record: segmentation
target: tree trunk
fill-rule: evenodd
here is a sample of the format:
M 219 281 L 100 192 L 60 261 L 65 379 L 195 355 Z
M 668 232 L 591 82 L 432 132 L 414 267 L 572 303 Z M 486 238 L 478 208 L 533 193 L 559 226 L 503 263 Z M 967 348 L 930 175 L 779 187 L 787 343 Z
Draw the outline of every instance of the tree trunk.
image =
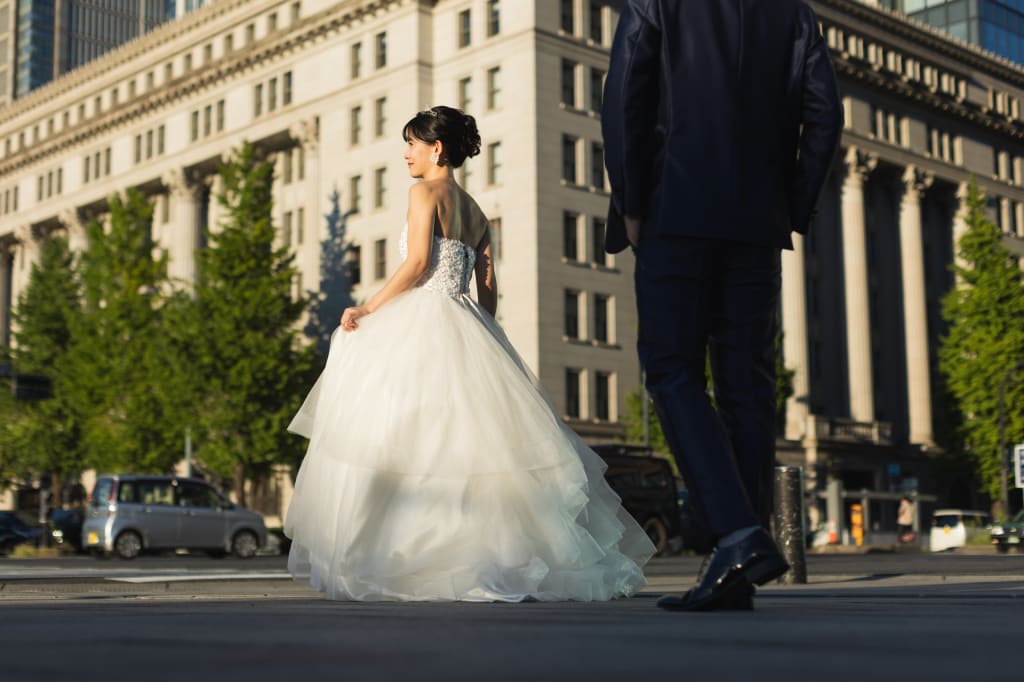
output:
M 235 467 L 234 480 L 234 487 L 238 501 L 239 506 L 243 507 L 247 506 L 247 499 L 245 489 L 245 465 L 241 462 L 237 462 Z

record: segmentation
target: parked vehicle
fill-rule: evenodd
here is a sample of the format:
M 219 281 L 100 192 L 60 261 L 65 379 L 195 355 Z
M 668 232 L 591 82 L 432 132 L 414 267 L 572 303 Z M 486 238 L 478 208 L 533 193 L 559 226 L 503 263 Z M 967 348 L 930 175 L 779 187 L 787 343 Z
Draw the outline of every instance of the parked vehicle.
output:
M 681 544 L 680 498 L 671 468 L 667 460 L 655 457 L 649 448 L 614 444 L 592 446 L 594 450 L 608 464 L 605 478 L 614 491 L 621 497 L 623 506 L 645 530 L 660 554 Z
M 263 519 L 259 514 L 236 506 L 204 480 L 169 476 L 107 474 L 99 476 L 90 498 L 82 531 L 82 546 L 96 554 L 114 553 L 125 559 L 132 559 L 145 550 L 174 549 L 178 548 L 205 550 L 214 556 L 222 556 L 230 552 L 241 558 L 251 558 L 267 541 L 267 533 Z
M 933 514 L 930 536 L 930 548 L 932 552 L 942 551 L 964 546 L 977 537 L 989 533 L 989 515 L 983 512 L 974 510 L 948 509 L 938 509 Z
M 51 512 L 48 526 L 52 544 L 56 546 L 69 546 L 76 552 L 82 551 L 82 528 L 84 521 L 84 511 L 80 509 L 56 509 Z
M 0 554 L 7 554 L 17 546 L 24 543 L 36 543 L 42 533 L 41 529 L 27 525 L 14 511 L 0 511 Z
M 991 542 L 999 553 L 1004 553 L 1008 552 L 1010 548 L 1015 548 L 1019 552 L 1024 551 L 1024 510 L 1019 512 L 1007 522 L 994 525 L 991 530 Z

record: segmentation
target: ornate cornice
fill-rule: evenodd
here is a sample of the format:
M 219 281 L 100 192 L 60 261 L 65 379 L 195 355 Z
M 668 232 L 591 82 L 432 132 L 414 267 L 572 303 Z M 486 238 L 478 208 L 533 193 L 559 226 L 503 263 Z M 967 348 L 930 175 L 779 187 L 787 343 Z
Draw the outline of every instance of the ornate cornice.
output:
M 905 188 L 904 200 L 919 200 L 922 196 L 932 185 L 935 179 L 934 175 L 921 169 L 914 165 L 907 165 L 901 178 Z
M 192 176 L 187 170 L 180 168 L 174 168 L 165 172 L 161 177 L 161 182 L 167 187 L 168 191 L 173 197 L 180 198 L 194 198 L 202 188 L 203 184 Z
M 130 99 L 98 116 L 21 150 L 0 161 L 0 177 L 87 142 L 91 139 L 167 108 L 239 73 L 243 73 L 340 31 L 369 16 L 373 16 L 394 6 L 425 0 L 343 0 L 334 6 L 287 26 L 249 46 L 238 48 L 232 54 L 199 67 L 152 92 Z M 148 52 L 210 22 L 236 8 L 251 3 L 261 11 L 266 9 L 251 0 L 222 0 L 179 20 L 171 22 L 77 70 L 52 82 L 0 111 L 9 119 L 47 102 L 77 87 L 99 78 L 123 63 L 141 58 Z M 84 100 L 101 90 L 80 95 Z M 145 46 L 147 40 L 155 41 L 153 45 Z
M 869 152 L 864 151 L 855 146 L 850 145 L 847 149 L 844 158 L 844 164 L 848 179 L 854 180 L 862 182 L 878 167 L 879 159 L 877 155 Z
M 296 122 L 291 125 L 289 129 L 289 135 L 299 144 L 308 151 L 315 152 L 318 147 L 319 140 L 317 126 L 314 120 L 305 119 Z
M 975 45 L 954 37 L 933 26 L 909 17 L 898 11 L 853 0 L 808 0 L 820 17 L 832 18 L 838 16 L 858 19 L 877 28 L 899 40 L 903 48 L 918 46 L 931 50 L 958 62 L 968 71 L 975 69 L 1024 89 L 1024 67 Z

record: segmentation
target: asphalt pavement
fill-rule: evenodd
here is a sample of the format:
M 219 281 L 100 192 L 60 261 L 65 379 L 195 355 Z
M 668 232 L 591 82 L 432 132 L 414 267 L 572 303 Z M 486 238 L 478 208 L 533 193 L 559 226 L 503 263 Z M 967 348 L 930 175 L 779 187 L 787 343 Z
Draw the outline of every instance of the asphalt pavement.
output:
M 7 682 L 54 680 L 491 680 L 822 680 L 1020 680 L 1022 674 L 1018 651 L 1024 627 L 1024 556 L 884 555 L 810 556 L 809 585 L 760 589 L 755 612 L 685 614 L 660 612 L 653 603 L 660 592 L 688 587 L 700 561 L 694 557 L 659 559 L 649 564 L 649 587 L 637 597 L 605 603 L 435 604 L 329 602 L 286 576 L 283 557 L 260 558 L 247 562 L 196 557 L 149 557 L 132 562 L 87 559 L 0 561 L 0 680 Z

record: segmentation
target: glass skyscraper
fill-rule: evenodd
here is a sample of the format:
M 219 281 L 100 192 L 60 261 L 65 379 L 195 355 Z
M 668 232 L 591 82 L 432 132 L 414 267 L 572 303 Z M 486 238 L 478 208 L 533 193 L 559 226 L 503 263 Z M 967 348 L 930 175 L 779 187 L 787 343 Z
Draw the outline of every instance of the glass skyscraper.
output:
M 53 76 L 54 66 L 55 24 L 54 20 L 55 6 L 53 0 L 20 0 L 16 5 L 14 33 L 15 37 L 15 63 L 13 91 L 14 97 L 21 97 L 33 89 L 50 81 Z
M 882 0 L 880 4 L 896 9 L 911 17 L 940 28 L 951 35 L 976 45 L 1024 66 L 1024 0 Z

